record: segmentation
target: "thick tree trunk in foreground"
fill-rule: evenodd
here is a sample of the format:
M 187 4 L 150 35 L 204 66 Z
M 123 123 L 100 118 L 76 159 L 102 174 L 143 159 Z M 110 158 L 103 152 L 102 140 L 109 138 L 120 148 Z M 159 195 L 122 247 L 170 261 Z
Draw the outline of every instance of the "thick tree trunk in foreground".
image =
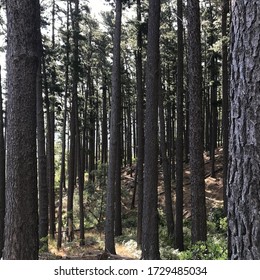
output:
M 256 0 L 237 0 L 232 2 L 231 67 L 231 84 L 230 93 L 231 105 L 229 155 L 229 168 L 227 193 L 228 199 L 228 213 L 229 229 L 231 245 L 231 259 L 260 259 L 260 199 L 259 195 L 260 177 L 260 168 L 259 164 L 260 156 L 260 99 L 259 95 L 260 67 L 260 62 L 259 27 L 260 17 L 259 2 Z
M 40 31 L 38 27 L 37 19 L 39 14 L 39 1 L 23 0 L 18 1 L 10 0 L 7 3 L 7 37 L 8 41 L 7 54 L 7 78 L 8 82 L 7 86 L 8 90 L 7 117 L 7 173 L 6 196 L 5 237 L 4 251 L 3 255 L 4 259 L 38 259 L 38 208 L 36 148 L 36 76 L 39 59 L 37 45 Z

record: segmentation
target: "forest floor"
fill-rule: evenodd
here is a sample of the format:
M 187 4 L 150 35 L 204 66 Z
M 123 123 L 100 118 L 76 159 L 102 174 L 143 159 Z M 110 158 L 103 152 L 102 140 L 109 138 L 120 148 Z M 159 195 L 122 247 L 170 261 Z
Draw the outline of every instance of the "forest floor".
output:
M 127 224 L 122 237 L 116 238 L 116 249 L 117 255 L 109 255 L 104 252 L 104 237 L 103 230 L 97 230 L 92 228 L 86 231 L 85 246 L 79 246 L 79 239 L 75 238 L 75 242 L 68 242 L 64 241 L 62 249 L 56 250 L 56 241 L 49 241 L 49 253 L 40 253 L 40 259 L 63 259 L 86 260 L 109 259 L 140 259 L 141 250 L 136 249 L 135 234 L 130 228 L 131 224 L 136 224 L 136 208 L 132 209 L 131 204 L 133 191 L 135 183 L 134 171 L 131 175 L 130 167 L 122 170 L 122 192 L 123 196 L 122 201 L 122 211 L 123 219 L 127 220 Z M 222 151 L 220 147 L 216 152 L 215 161 L 215 169 L 216 173 L 214 178 L 210 177 L 211 166 L 211 162 L 208 156 L 204 156 L 205 166 L 206 203 L 208 216 L 211 213 L 212 209 L 223 208 L 223 171 L 222 164 L 223 160 Z M 188 220 L 191 215 L 191 211 L 190 202 L 191 198 L 190 193 L 190 173 L 188 165 L 184 165 L 184 219 Z M 159 195 L 159 202 L 163 210 L 164 201 L 163 178 L 161 172 L 159 175 L 159 187 L 158 191 Z M 173 186 L 173 201 L 175 201 L 175 186 Z M 77 237 L 77 230 L 75 234 Z M 124 193 L 126 194 L 124 198 Z

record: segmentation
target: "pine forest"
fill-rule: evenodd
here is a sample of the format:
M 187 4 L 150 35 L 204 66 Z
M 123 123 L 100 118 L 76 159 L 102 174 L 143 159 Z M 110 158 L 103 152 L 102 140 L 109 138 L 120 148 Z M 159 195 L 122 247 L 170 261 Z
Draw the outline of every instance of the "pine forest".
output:
M 260 260 L 260 4 L 258 0 L 20 0 L 1 0 L 0 8 L 0 259 L 9 260 L 65 259 L 84 260 L 131 260 Z

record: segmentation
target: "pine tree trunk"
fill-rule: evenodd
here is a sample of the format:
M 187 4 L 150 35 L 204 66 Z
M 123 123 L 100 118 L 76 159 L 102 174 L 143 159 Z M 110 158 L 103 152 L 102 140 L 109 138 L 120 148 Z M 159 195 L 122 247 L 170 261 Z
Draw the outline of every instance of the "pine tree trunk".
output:
M 147 94 L 147 98 L 145 120 L 145 154 L 144 177 L 143 217 L 142 222 L 142 259 L 160 259 L 159 247 L 158 224 L 158 213 L 157 209 L 158 199 L 158 125 L 158 119 L 159 69 L 159 40 L 160 18 L 160 0 L 149 0 L 149 7 L 148 32 L 147 64 L 147 78 L 146 82 Z
M 48 176 L 49 198 L 49 228 L 50 236 L 53 240 L 55 237 L 55 189 L 55 154 L 54 147 L 55 135 L 54 137 L 55 131 L 55 97 L 56 75 L 56 70 L 54 66 L 51 69 L 51 76 L 50 95 L 48 98 L 49 107 L 47 111 L 49 115 L 48 119 L 47 148 L 48 172 Z M 53 0 L 52 5 L 52 48 L 53 54 L 55 51 L 55 20 L 56 4 L 55 0 Z
M 122 3 L 121 0 L 116 0 L 116 18 L 115 22 L 114 43 L 113 56 L 112 79 L 112 98 L 111 109 L 110 132 L 109 157 L 108 176 L 107 194 L 106 203 L 106 213 L 105 236 L 105 250 L 112 254 L 115 254 L 114 228 L 115 224 L 115 211 L 114 207 L 115 199 L 116 169 L 117 156 L 119 143 L 118 141 L 118 137 L 120 130 L 120 117 L 121 95 L 120 62 L 120 54 L 121 32 Z
M 77 110 L 78 94 L 77 90 L 78 82 L 78 66 L 79 62 L 78 51 L 79 53 L 78 47 L 79 25 L 78 19 L 79 15 L 79 0 L 75 0 L 74 5 L 74 10 L 71 9 L 72 24 L 73 34 L 73 59 L 72 63 L 73 69 L 72 68 L 73 74 L 72 72 L 73 77 L 72 92 L 72 103 L 70 125 L 70 138 L 71 136 L 70 144 L 69 167 L 68 191 L 67 214 L 67 233 L 69 241 L 73 241 L 74 237 L 74 218 L 73 214 L 74 206 L 73 200 L 74 196 L 74 189 L 76 181 L 76 170 L 77 166 L 76 162 L 76 141 L 77 119 L 77 114 L 78 114 Z
M 211 119 L 210 140 L 210 145 L 211 167 L 211 177 L 215 178 L 215 150 L 217 146 L 217 139 L 218 121 L 217 100 L 217 84 L 218 70 L 216 53 L 213 49 L 211 52 L 210 65 L 210 85 L 211 107 Z M 213 7 L 211 3 L 210 1 L 209 12 L 210 30 L 209 43 L 212 48 L 216 42 L 214 31 L 214 30 Z
M 223 144 L 223 183 L 224 189 L 223 193 L 224 209 L 227 214 L 227 202 L 226 191 L 227 182 L 228 160 L 228 154 L 229 120 L 229 86 L 228 63 L 228 47 L 225 38 L 222 44 L 222 122 Z M 222 36 L 224 39 L 227 35 L 227 16 L 229 9 L 229 0 L 222 0 Z
M 178 50 L 177 73 L 177 129 L 176 152 L 176 216 L 175 239 L 176 246 L 181 252 L 184 248 L 183 239 L 183 145 L 184 126 L 183 124 L 184 120 L 183 111 L 183 101 L 184 97 L 183 84 L 183 6 L 182 8 L 183 2 L 182 0 L 177 0 L 177 19 L 178 29 L 177 33 L 178 43 Z
M 204 174 L 203 143 L 203 132 L 202 99 L 202 92 L 201 88 L 202 84 L 201 55 L 200 24 L 200 14 L 199 1 L 188 0 L 187 4 L 188 12 L 188 45 L 189 51 L 188 56 L 189 68 L 188 66 L 189 84 L 189 137 L 190 159 L 191 197 L 192 227 L 191 231 L 192 239 L 192 243 L 196 243 L 198 241 L 205 241 L 207 236 L 206 219 L 205 190 Z
M 107 89 L 106 82 L 107 84 L 106 78 L 104 75 L 103 79 L 102 98 L 102 103 L 103 101 L 102 108 L 102 153 L 101 160 L 103 164 L 107 163 L 108 157 L 108 145 L 107 126 Z
M 7 172 L 6 197 L 5 240 L 3 256 L 4 259 L 38 259 L 38 211 L 37 172 L 36 149 L 36 76 L 39 59 L 39 49 L 38 47 L 40 32 L 38 19 L 40 11 L 39 10 L 39 1 L 24 0 L 16 1 L 11 0 L 7 2 L 7 39 L 8 43 L 7 52 L 7 86 L 8 92 L 7 115 Z
M 143 193 L 143 185 L 144 163 L 144 100 L 143 77 L 142 52 L 143 45 L 141 23 L 141 5 L 140 0 L 137 0 L 137 21 L 139 22 L 137 38 L 137 47 L 138 45 L 136 61 L 137 93 L 137 128 L 138 142 L 137 159 L 138 157 L 137 164 L 137 168 L 138 190 L 138 197 L 137 230 L 137 243 L 140 247 L 142 243 L 142 227 Z
M 121 167 L 122 163 L 121 152 L 120 143 L 119 145 L 118 143 L 117 150 L 116 170 L 115 181 L 115 236 L 121 236 L 122 234 L 122 214 L 121 191 Z M 120 140 L 122 133 L 118 134 L 118 141 L 119 143 L 121 142 Z
M 5 207 L 5 148 L 4 133 L 3 112 L 2 101 L 3 103 L 2 94 L 2 89 L 1 70 L 1 66 L 0 68 L 0 260 L 2 257 L 2 251 L 4 247 L 4 227 Z
M 59 189 L 59 198 L 58 217 L 58 228 L 57 245 L 57 249 L 60 249 L 62 244 L 62 218 L 63 198 L 63 189 L 65 189 L 65 181 L 66 177 L 65 175 L 65 171 L 66 143 L 66 135 L 67 115 L 67 90 L 65 90 L 65 97 L 64 102 L 65 106 L 64 113 L 63 122 L 62 141 L 62 145 L 61 164 L 60 180 Z M 66 81 L 65 84 L 67 84 Z
M 94 93 L 94 89 L 91 74 L 91 67 L 89 67 L 88 74 L 88 79 L 89 95 L 90 111 L 89 122 L 90 120 L 89 131 L 89 166 L 88 164 L 89 170 L 89 189 L 90 193 L 94 194 L 94 181 L 95 177 L 93 173 L 95 169 L 95 134 L 96 136 L 95 127 L 96 119 L 95 115 L 96 115 L 95 111 Z
M 117 138 L 117 153 L 116 157 L 117 157 L 116 161 L 115 180 L 115 236 L 119 236 L 122 235 L 122 211 L 121 192 L 122 194 L 121 187 L 121 176 L 122 158 L 122 154 L 128 155 L 126 154 L 128 153 L 123 153 L 123 138 L 122 115 L 122 111 L 121 107 L 122 101 L 121 94 L 120 96 L 120 100 L 118 100 L 119 104 L 118 112 L 120 117 L 118 125 L 119 127 L 117 133 L 118 133 Z M 127 138 L 125 142 L 126 144 L 127 142 Z
M 80 230 L 80 246 L 86 245 L 85 244 L 85 235 L 84 214 L 84 197 L 83 199 L 84 193 L 84 155 L 82 147 L 81 135 L 80 131 L 78 113 L 77 113 L 76 122 L 76 131 L 77 151 L 77 156 L 78 162 L 77 166 L 78 168 L 77 172 L 78 176 L 79 196 L 79 210 Z M 77 112 L 78 112 L 78 103 L 77 105 Z
M 260 59 L 259 52 L 260 48 L 259 39 L 259 27 L 260 17 L 259 2 L 256 0 L 237 0 L 232 2 L 231 65 L 231 79 L 230 92 L 231 106 L 229 152 L 229 163 L 228 186 L 227 192 L 228 198 L 228 216 L 231 245 L 231 259 L 249 259 L 260 260 L 260 200 L 259 196 L 260 174 L 259 161 L 260 153 L 259 149 L 260 139 L 260 101 L 259 97 L 260 65 Z
M 66 43 L 66 52 L 65 73 L 65 88 L 64 107 L 65 105 L 63 117 L 62 140 L 61 164 L 59 191 L 59 197 L 58 218 L 58 230 L 57 243 L 57 247 L 58 251 L 61 248 L 62 244 L 62 225 L 63 227 L 62 221 L 63 199 L 63 189 L 67 189 L 65 188 L 66 182 L 65 166 L 66 156 L 66 136 L 67 118 L 67 114 L 68 108 L 67 104 L 68 94 L 69 72 L 69 49 L 70 45 L 69 41 L 70 37 L 69 32 L 69 4 L 67 0 L 67 21 L 66 25 L 67 30 Z

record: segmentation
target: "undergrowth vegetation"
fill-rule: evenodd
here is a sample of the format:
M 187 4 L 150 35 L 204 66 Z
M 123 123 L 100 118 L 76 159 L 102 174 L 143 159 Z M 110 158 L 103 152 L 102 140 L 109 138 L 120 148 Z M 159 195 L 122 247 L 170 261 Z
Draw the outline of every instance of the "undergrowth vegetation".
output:
M 207 229 L 208 227 L 207 241 L 191 244 L 191 221 L 190 217 L 184 219 L 184 246 L 185 250 L 181 252 L 175 249 L 174 244 L 174 237 L 170 238 L 168 235 L 165 214 L 163 209 L 162 201 L 158 210 L 159 218 L 159 227 L 160 255 L 162 260 L 223 260 L 227 259 L 227 221 L 224 214 L 223 208 L 214 206 L 208 210 Z M 85 249 L 78 246 L 79 240 L 77 240 L 77 230 L 79 226 L 78 188 L 75 189 L 74 202 L 74 217 L 75 235 L 76 239 L 72 242 L 67 242 L 65 234 L 63 240 L 63 253 L 64 249 L 68 255 L 73 254 L 79 256 L 83 254 L 84 250 L 93 250 L 102 252 L 104 249 L 104 235 L 106 188 L 106 183 L 107 165 L 98 164 L 98 169 L 94 172 L 95 179 L 94 184 L 90 186 L 86 183 L 86 188 L 92 191 L 84 192 L 85 226 L 86 237 L 85 244 Z M 122 220 L 123 234 L 115 238 L 118 255 L 127 256 L 133 259 L 141 259 L 141 248 L 138 248 L 136 240 L 137 226 L 137 209 L 131 207 L 134 175 L 129 182 L 123 181 L 122 190 Z M 66 224 L 66 212 L 65 207 L 66 201 L 64 201 L 63 221 L 64 229 Z M 49 246 L 53 252 L 55 246 L 54 242 L 49 242 Z M 86 179 L 89 177 L 86 173 Z

